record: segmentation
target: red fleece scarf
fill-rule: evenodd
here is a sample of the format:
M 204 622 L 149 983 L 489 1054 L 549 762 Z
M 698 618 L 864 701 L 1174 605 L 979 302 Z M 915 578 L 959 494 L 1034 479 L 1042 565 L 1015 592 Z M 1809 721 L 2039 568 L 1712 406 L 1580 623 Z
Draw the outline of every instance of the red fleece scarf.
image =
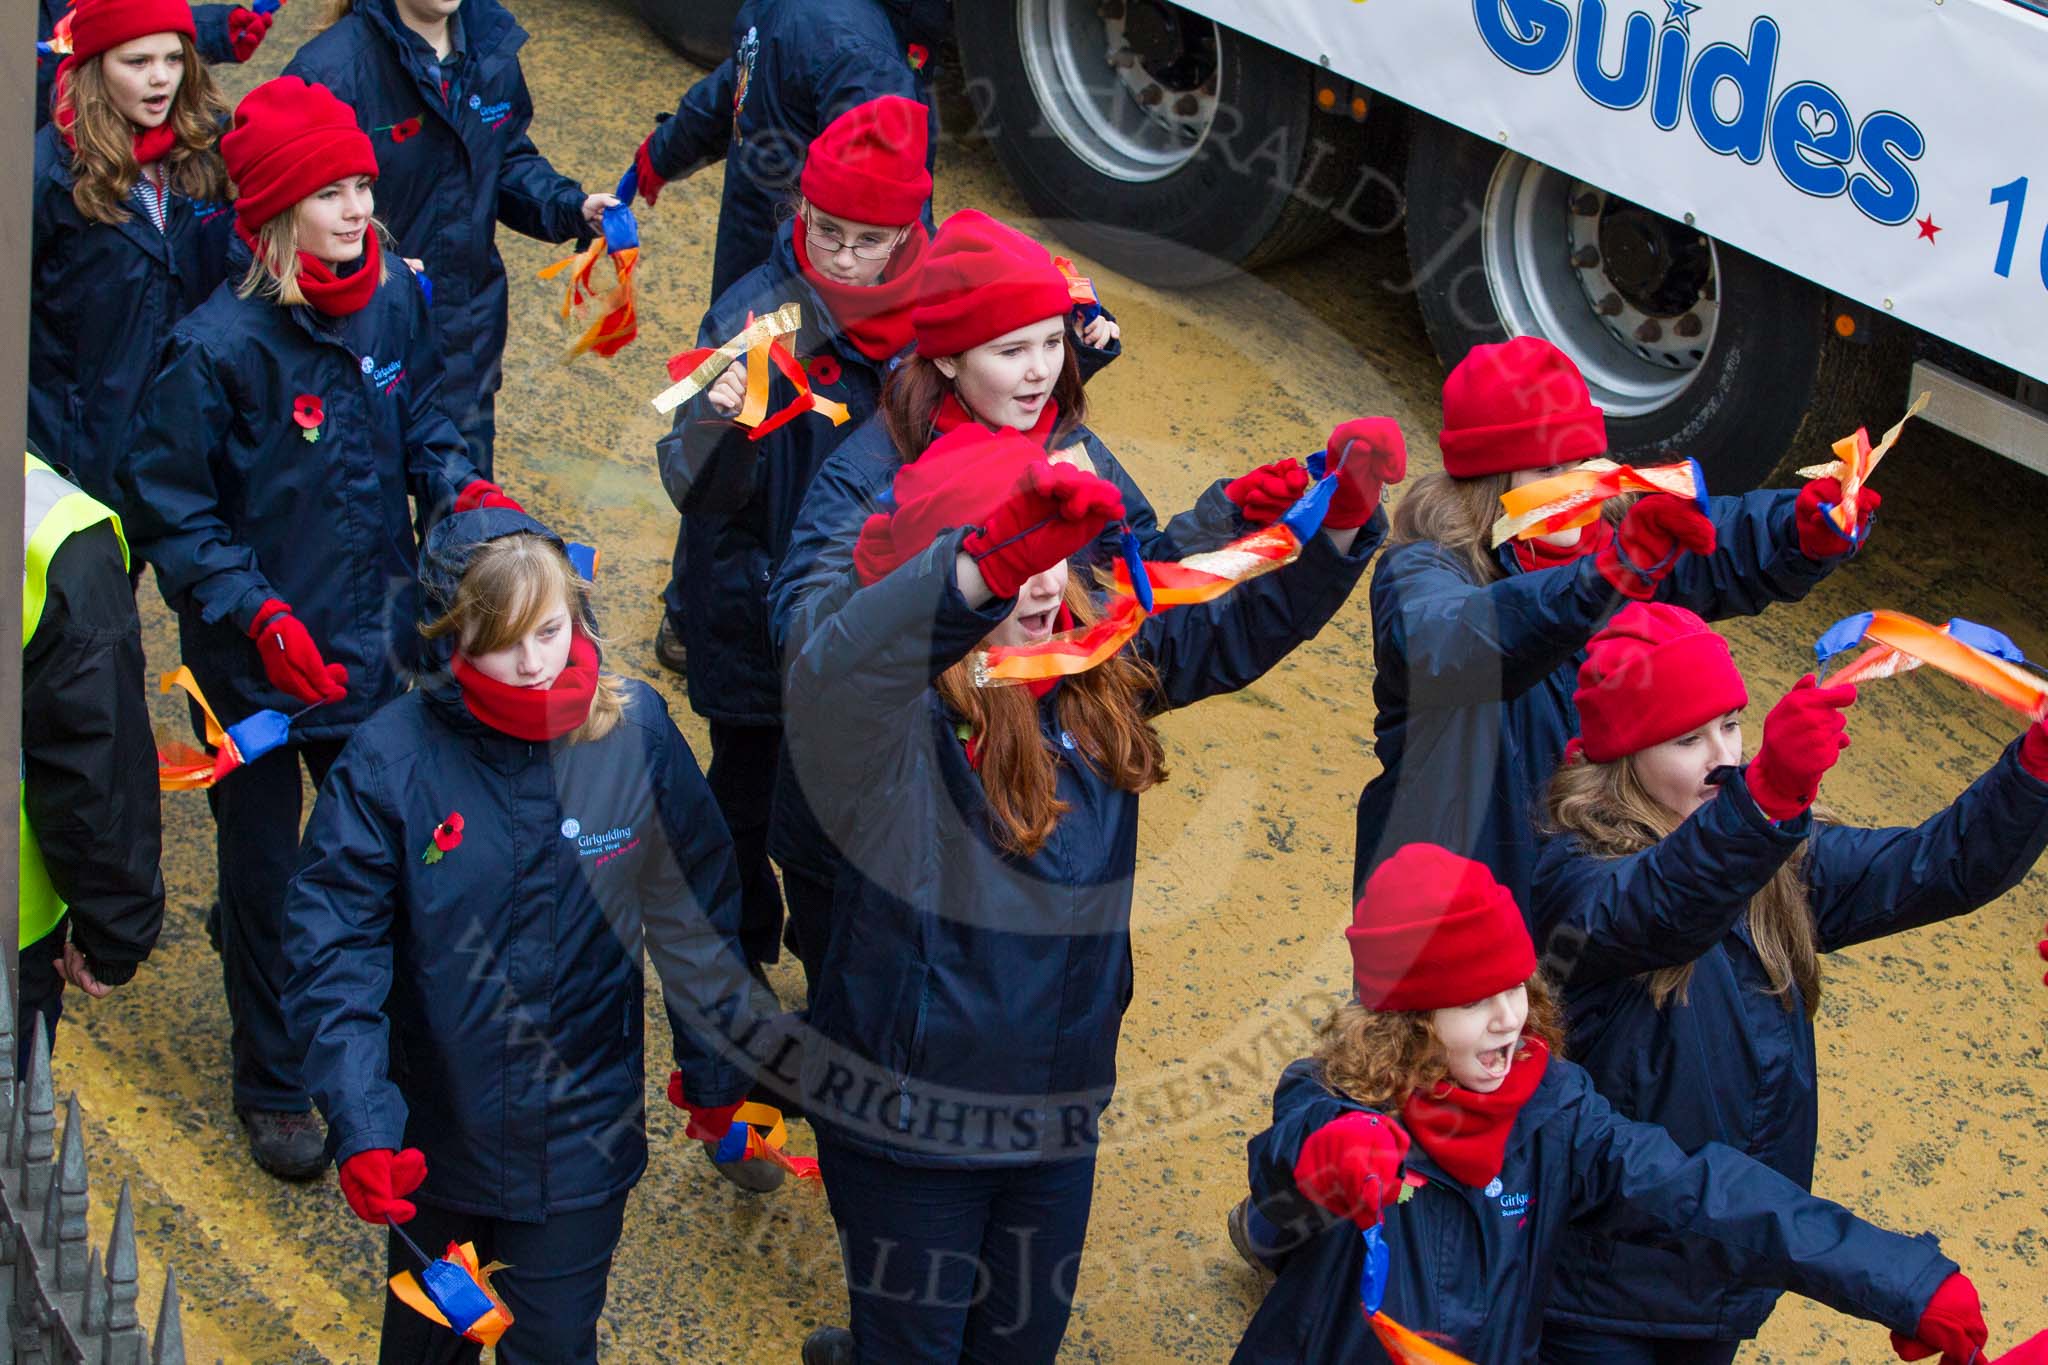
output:
M 1605 547 L 1613 535 L 1613 526 L 1602 518 L 1583 528 L 1577 542 L 1570 546 L 1556 546 L 1540 540 L 1513 542 L 1514 555 L 1523 572 L 1531 572 L 1574 562 Z
M 298 285 L 310 304 L 319 311 L 331 317 L 341 317 L 360 311 L 374 296 L 379 285 L 381 249 L 377 230 L 371 225 L 364 233 L 364 250 L 356 269 L 345 277 L 337 276 L 329 264 L 303 251 L 297 253 L 299 268 Z M 243 243 L 260 255 L 258 240 L 238 216 L 234 229 Z
M 1483 1095 L 1443 1081 L 1430 1093 L 1416 1092 L 1404 1103 L 1402 1116 L 1409 1133 L 1444 1171 L 1465 1185 L 1482 1188 L 1501 1173 L 1508 1138 L 1518 1113 L 1540 1084 L 1550 1058 L 1546 1043 L 1534 1036 L 1525 1036 L 1523 1046 L 1498 1090 Z
M 176 144 L 176 132 L 168 116 L 164 123 L 149 129 L 135 131 L 133 135 L 133 153 L 138 166 L 146 166 L 162 158 Z M 61 137 L 68 148 L 75 152 L 75 139 L 73 131 L 76 115 L 75 108 L 63 97 L 68 88 L 70 71 L 74 59 L 68 55 L 60 64 L 56 73 L 57 105 L 54 117 Z
M 900 354 L 915 337 L 910 317 L 920 285 L 924 250 L 929 238 L 922 224 L 913 224 L 909 235 L 893 254 L 877 284 L 865 287 L 851 286 L 833 281 L 814 267 L 807 252 L 807 231 L 801 218 L 792 223 L 796 260 L 805 279 L 826 306 L 846 337 L 868 359 L 883 363 Z
M 588 716 L 597 688 L 600 657 L 595 645 L 578 630 L 572 641 L 568 663 L 550 688 L 525 688 L 492 680 L 472 666 L 458 653 L 451 670 L 470 712 L 485 725 L 513 737 L 536 742 L 555 740 L 581 726 Z
M 943 397 L 933 415 L 933 425 L 935 436 L 943 436 L 965 423 L 978 420 L 962 404 L 955 393 L 949 392 Z M 1033 427 L 1021 433 L 1041 446 L 1049 444 L 1058 416 L 1057 401 L 1048 397 Z

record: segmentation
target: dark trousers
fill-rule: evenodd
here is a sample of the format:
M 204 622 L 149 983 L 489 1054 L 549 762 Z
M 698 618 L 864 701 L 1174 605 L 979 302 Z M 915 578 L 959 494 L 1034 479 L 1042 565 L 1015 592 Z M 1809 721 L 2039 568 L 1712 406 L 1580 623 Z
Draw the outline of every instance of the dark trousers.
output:
M 782 882 L 788 905 L 789 919 L 786 941 L 801 963 L 805 974 L 808 995 L 814 992 L 825 955 L 831 922 L 833 886 L 829 880 L 820 880 L 801 870 L 783 864 Z
M 625 1194 L 601 1206 L 552 1216 L 542 1223 L 520 1223 L 419 1205 L 416 1218 L 404 1225 L 408 1235 L 430 1256 L 441 1256 L 449 1242 L 473 1242 L 480 1266 L 501 1261 L 507 1267 L 492 1274 L 491 1285 L 515 1320 L 495 1348 L 497 1365 L 596 1365 L 597 1326 L 606 1299 L 609 1270 L 621 1235 Z M 414 1312 L 386 1289 L 379 1365 L 474 1365 L 483 1348 Z M 422 1269 L 418 1259 L 394 1233 L 387 1233 L 388 1272 Z
M 62 1015 L 62 994 L 65 984 L 57 969 L 68 936 L 66 924 L 61 920 L 58 925 L 36 942 L 20 949 L 19 954 L 16 1076 L 25 1078 L 32 1045 L 33 1024 L 39 1016 L 42 1021 L 47 1041 L 54 1052 L 56 1026 Z
M 472 463 L 484 480 L 494 480 L 495 393 L 485 393 L 467 412 L 457 412 L 450 406 L 449 415 L 466 443 Z
M 310 1107 L 301 1076 L 303 1053 L 287 1030 L 280 998 L 289 969 L 283 951 L 283 904 L 287 885 L 296 865 L 300 843 L 301 759 L 317 790 L 342 748 L 341 739 L 281 747 L 234 772 L 206 792 L 216 822 L 220 953 L 231 1026 L 234 1102 L 238 1108 L 294 1112 Z
M 1094 1158 L 1052 1161 L 1017 1167 L 913 1168 L 846 1147 L 819 1131 L 818 1146 L 826 1192 L 839 1233 L 849 1289 L 856 1360 L 864 1365 L 1037 1365 L 1055 1360 L 1070 1315 L 1092 1196 Z
M 749 964 L 772 963 L 778 959 L 783 917 L 782 895 L 767 851 L 770 814 L 782 737 L 781 729 L 771 726 L 738 726 L 711 720 L 709 724 L 712 757 L 706 780 L 731 835 L 739 872 L 742 911 L 739 941 Z
M 687 523 L 679 518 L 676 538 L 672 554 L 671 576 L 662 592 L 665 614 L 669 624 L 678 639 L 685 639 L 684 626 L 686 606 L 682 585 L 685 574 L 685 555 Z
M 1655 1338 L 1611 1335 L 1587 1329 L 1546 1325 L 1539 1354 L 1542 1365 L 1730 1365 L 1743 1342 L 1705 1339 Z

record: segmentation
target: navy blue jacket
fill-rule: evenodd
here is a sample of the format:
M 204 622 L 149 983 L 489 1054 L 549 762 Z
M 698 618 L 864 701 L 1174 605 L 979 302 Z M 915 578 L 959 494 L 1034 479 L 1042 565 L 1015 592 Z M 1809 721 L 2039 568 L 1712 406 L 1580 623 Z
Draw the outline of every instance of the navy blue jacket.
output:
M 521 1222 L 607 1201 L 634 1185 L 645 1166 L 643 945 L 661 981 L 686 1094 L 707 1107 L 739 1101 L 747 1086 L 746 1065 L 710 1020 L 738 1017 L 748 977 L 733 941 L 738 919 L 737 871 L 726 830 L 690 751 L 654 690 L 627 679 L 625 717 L 601 740 L 532 744 L 487 727 L 469 711 L 447 671 L 435 671 L 356 730 L 323 785 L 285 903 L 291 976 L 282 998 L 291 1030 L 306 1049 L 305 1082 L 327 1120 L 337 1160 L 374 1148 L 421 1147 L 429 1167 L 421 1202 Z M 499 535 L 546 530 L 521 514 L 492 510 L 448 518 L 431 535 L 421 578 L 429 614 L 444 610 L 473 552 Z M 459 844 L 428 864 L 434 829 L 454 811 L 464 817 Z
M 1477 1190 L 1446 1174 L 1418 1144 L 1410 1148 L 1406 1168 L 1426 1181 L 1384 1217 L 1390 1271 L 1381 1312 L 1478 1365 L 1516 1365 L 1537 1360 L 1544 1304 L 1570 1283 L 1558 1253 L 1568 1228 L 1648 1240 L 1686 1235 L 1705 1276 L 1766 1282 L 1792 1289 L 1851 1315 L 1911 1333 L 1940 1283 L 1957 1270 L 1929 1235 L 1910 1237 L 1883 1231 L 1727 1147 L 1711 1144 L 1688 1156 L 1661 1128 L 1623 1118 L 1598 1094 L 1583 1069 L 1553 1057 L 1538 1087 L 1515 1119 L 1499 1180 Z M 1307 1138 L 1330 1121 L 1367 1108 L 1324 1087 L 1318 1063 L 1307 1058 L 1289 1065 L 1275 1094 L 1273 1124 L 1248 1145 L 1251 1195 L 1275 1226 L 1301 1238 L 1251 1323 L 1234 1358 L 1236 1365 L 1381 1365 L 1389 1359 L 1362 1318 L 1358 1293 L 1365 1245 L 1357 1228 L 1316 1208 L 1294 1185 L 1293 1169 Z
M 295 714 L 303 704 L 269 685 L 247 631 L 265 598 L 288 602 L 327 660 L 349 669 L 347 696 L 309 712 L 292 727 L 297 740 L 341 738 L 405 687 L 418 654 L 417 546 L 410 497 L 430 520 L 448 510 L 460 489 L 477 477 L 460 436 L 438 405 L 440 360 L 418 281 L 387 246 L 388 277 L 365 308 L 343 319 L 234 292 L 249 255 L 238 241 L 230 252 L 230 280 L 174 327 L 159 368 L 142 397 L 130 458 L 117 472 L 132 546 L 156 568 L 163 596 L 179 617 L 182 655 L 225 724 L 267 707 Z M 319 397 L 324 413 L 317 441 L 308 443 L 292 412 L 300 394 Z
M 237 63 L 228 30 L 228 15 L 242 6 L 222 3 L 190 5 L 196 32 L 194 47 L 200 58 L 210 64 Z M 37 57 L 35 115 L 35 126 L 39 130 L 50 121 L 55 71 L 63 57 L 56 54 L 45 55 L 39 52 Z M 55 23 L 74 5 L 74 0 L 37 0 L 37 42 L 45 42 L 51 38 Z
M 1057 796 L 1068 808 L 1042 850 L 1027 859 L 998 849 L 989 826 L 983 786 L 934 682 L 1010 614 L 1012 598 L 970 608 L 954 581 L 961 529 L 850 599 L 814 632 L 789 673 L 789 739 L 844 866 L 835 882 L 833 932 L 812 991 L 803 1079 L 808 1117 L 848 1143 L 916 1165 L 978 1166 L 1093 1156 L 1097 1117 L 1114 1090 L 1116 1044 L 1133 985 L 1129 930 L 1140 801 L 1095 772 L 1061 728 L 1059 687 L 1038 702 L 1041 733 L 1059 753 Z M 1160 712 L 1249 685 L 1322 627 L 1352 591 L 1386 526 L 1377 516 L 1345 555 L 1317 534 L 1294 564 L 1246 583 L 1211 604 L 1177 608 L 1148 619 L 1131 646 L 1159 675 L 1150 705 Z
M 813 391 L 848 407 L 849 423 L 836 427 L 822 415 L 806 414 L 755 443 L 744 428 L 719 416 L 702 393 L 677 410 L 672 431 L 656 445 L 662 481 L 687 525 L 684 591 L 691 708 L 707 719 L 735 725 L 774 726 L 781 724 L 780 658 L 770 638 L 767 601 L 770 581 L 785 552 L 807 488 L 830 452 L 874 414 L 886 367 L 863 354 L 848 338 L 796 265 L 790 229 L 777 236 L 771 261 L 751 271 L 715 302 L 699 329 L 698 344 L 715 347 L 739 333 L 751 315 L 768 315 L 790 301 L 802 306 L 803 326 L 784 342 L 809 371 Z M 770 379 L 770 412 L 794 399 L 795 389 L 778 373 Z
M 940 127 L 926 75 L 909 64 L 908 46 L 915 41 L 935 53 L 945 34 L 950 4 L 921 0 L 747 0 L 733 22 L 733 56 L 685 92 L 673 116 L 656 126 L 649 148 L 650 163 L 663 180 L 676 180 L 723 158 L 726 162 L 710 296 L 720 298 L 747 272 L 769 260 L 777 233 L 778 209 L 794 195 L 807 147 L 832 120 L 852 107 L 887 94 L 913 99 L 931 108 L 927 169 L 935 166 Z
M 1811 1185 L 1819 1121 L 1814 1028 L 1795 984 L 1790 1000 L 1773 996 L 1749 935 L 1749 901 L 1803 845 L 1804 871 L 1821 951 L 1832 951 L 1965 913 L 2013 888 L 2048 846 L 2048 787 L 2021 768 L 2015 744 L 1953 804 L 1916 828 L 1867 829 L 1815 823 L 1809 815 L 1775 825 L 1758 811 L 1737 769 L 1723 769 L 1720 793 L 1653 848 L 1627 857 L 1596 858 L 1569 835 L 1546 840 L 1536 871 L 1533 915 L 1565 977 L 1571 1048 L 1607 1100 L 1625 1115 L 1662 1126 L 1687 1151 L 1718 1142 L 1744 1152 L 1804 1188 Z M 1774 1287 L 1733 1285 L 1714 1276 L 1688 1252 L 1585 1235 L 1566 1240 L 1553 1318 L 1635 1336 L 1747 1338 L 1760 1327 L 1778 1298 Z M 1653 1006 L 1642 973 L 1694 962 L 1686 1001 Z
M 136 408 L 150 383 L 174 323 L 205 301 L 225 277 L 233 216 L 230 202 L 196 202 L 173 192 L 166 197 L 166 227 L 160 232 L 140 204 L 130 200 L 128 221 L 107 225 L 84 219 L 73 202 L 72 154 L 54 126 L 44 126 L 35 140 L 28 434 L 39 447 L 68 463 L 81 487 L 110 506 L 121 507 L 114 471 L 128 447 Z
M 1523 573 L 1507 545 L 1498 552 L 1507 577 L 1478 585 L 1462 554 L 1433 541 L 1398 544 L 1377 565 L 1371 587 L 1374 652 L 1375 751 L 1382 769 L 1364 788 L 1358 806 L 1354 877 L 1359 889 L 1378 863 L 1409 842 L 1433 842 L 1486 864 L 1526 909 L 1535 853 L 1534 810 L 1579 722 L 1573 697 L 1586 642 L 1628 600 L 1610 588 L 1589 555 L 1568 565 Z M 1772 602 L 1799 600 L 1841 561 L 1811 561 L 1797 548 L 1793 490 L 1767 490 L 1709 502 L 1719 546 L 1711 556 L 1682 555 L 1656 599 L 1686 607 L 1709 620 L 1756 613 Z
M 812 477 L 787 548 L 772 580 L 769 603 L 771 643 L 786 664 L 795 660 L 813 633 L 859 586 L 853 568 L 854 549 L 866 517 L 882 509 L 901 461 L 879 416 L 868 421 L 837 446 Z M 1179 560 L 1196 551 L 1216 548 L 1245 531 L 1245 523 L 1217 480 L 1192 509 L 1160 528 L 1150 501 L 1101 440 L 1084 425 L 1062 441 L 1062 449 L 1081 446 L 1097 474 L 1118 486 L 1128 522 L 1149 561 Z M 794 752 L 785 748 L 769 837 L 771 850 L 779 864 L 795 866 L 824 881 L 834 876 L 839 862 L 804 802 L 805 774 L 796 770 Z M 1080 569 L 1107 567 L 1120 554 L 1120 531 L 1111 526 L 1073 562 Z
M 398 20 L 392 0 L 360 0 L 356 10 L 298 50 L 284 72 L 326 85 L 350 106 L 371 138 L 380 168 L 375 204 L 403 254 L 423 260 L 432 288 L 432 314 L 445 358 L 444 407 L 459 422 L 499 388 L 508 312 L 506 273 L 494 239 L 497 223 L 548 243 L 591 235 L 581 214 L 584 188 L 553 168 L 527 134 L 534 110 L 517 55 L 528 35 L 498 0 L 464 0 L 458 12 L 462 53 L 446 98 L 428 70 L 433 51 Z

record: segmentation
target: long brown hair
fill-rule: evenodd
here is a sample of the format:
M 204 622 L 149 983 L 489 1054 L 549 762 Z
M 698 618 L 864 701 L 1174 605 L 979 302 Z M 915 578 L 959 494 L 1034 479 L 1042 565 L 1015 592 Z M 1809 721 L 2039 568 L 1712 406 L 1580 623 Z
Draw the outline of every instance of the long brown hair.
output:
M 318 16 L 314 32 L 316 36 L 352 14 L 355 7 L 354 0 L 328 0 Z
M 1323 1083 L 1329 1090 L 1383 1112 L 1395 1113 L 1412 1093 L 1425 1092 L 1450 1077 L 1448 1059 L 1432 1025 L 1432 1011 L 1374 1011 L 1352 999 L 1339 1006 L 1318 1026 L 1314 1057 L 1321 1067 Z M 1523 1036 L 1541 1038 L 1553 1056 L 1563 1057 L 1564 1039 L 1560 1010 L 1547 980 L 1540 971 L 1527 980 L 1528 1010 Z
M 1492 525 L 1501 515 L 1499 499 L 1512 488 L 1512 472 L 1458 479 L 1438 469 L 1420 477 L 1394 507 L 1389 546 L 1418 541 L 1435 542 L 1463 555 L 1475 582 L 1483 586 L 1506 576 L 1490 544 Z M 1602 508 L 1603 519 L 1616 523 L 1635 498 L 1622 497 L 1609 500 Z
M 492 540 L 477 550 L 461 578 L 454 600 L 445 613 L 420 627 L 422 635 L 430 640 L 453 636 L 458 650 L 472 658 L 514 645 L 540 624 L 558 602 L 565 603 L 575 627 L 602 651 L 606 642 L 590 629 L 589 586 L 576 572 L 565 554 L 552 541 L 531 532 L 518 532 Z M 590 710 L 583 724 L 564 738 L 567 744 L 603 739 L 618 723 L 624 710 L 625 691 L 617 676 L 601 670 Z
M 80 214 L 90 223 L 113 224 L 127 221 L 130 215 L 124 205 L 141 172 L 134 155 L 134 127 L 114 106 L 103 75 L 104 53 L 72 65 L 53 98 L 53 116 L 61 123 L 67 110 L 71 121 L 73 183 L 72 198 Z M 167 122 L 175 132 L 175 142 L 162 161 L 166 185 L 185 197 L 206 202 L 225 199 L 229 182 L 217 145 L 220 124 L 229 109 L 189 37 L 178 34 L 184 72 L 170 102 Z
M 976 688 L 969 661 L 961 661 L 942 674 L 936 684 L 941 698 L 976 738 L 981 778 L 996 843 L 1007 851 L 1027 858 L 1041 850 L 1068 806 L 1057 798 L 1058 760 L 1039 727 L 1036 698 L 1023 686 Z M 1163 745 L 1148 717 L 1147 702 L 1160 684 L 1153 667 L 1124 650 L 1094 669 L 1067 678 L 1060 687 L 1059 722 L 1092 767 L 1120 790 L 1139 794 L 1166 778 Z M 1092 624 L 1097 616 L 1085 587 L 1070 576 L 1064 599 L 1078 624 Z
M 886 379 L 878 402 L 885 428 L 900 459 L 905 462 L 918 458 L 937 436 L 932 419 L 941 402 L 954 387 L 931 359 L 912 353 Z M 1051 394 L 1059 409 L 1050 444 L 1057 449 L 1086 419 L 1086 397 L 1071 339 L 1064 345 L 1061 369 Z
M 1628 856 L 1653 846 L 1680 826 L 1680 819 L 1650 795 L 1635 771 L 1632 756 L 1601 765 L 1579 757 L 1568 759 L 1555 773 L 1548 791 L 1547 832 L 1575 835 L 1589 854 L 1605 858 Z M 1747 913 L 1751 940 L 1775 994 L 1788 1010 L 1801 1000 L 1809 1017 L 1817 1012 L 1822 989 L 1815 928 L 1804 871 L 1806 846 L 1803 842 L 1751 900 Z M 1653 1004 L 1661 1010 L 1672 998 L 1686 1004 L 1694 962 L 1654 970 L 1644 976 Z
M 267 220 L 254 234 L 256 240 L 250 264 L 236 291 L 238 296 L 246 298 L 261 293 L 283 306 L 304 305 L 309 301 L 298 283 L 301 266 L 297 242 L 300 217 L 305 200 L 301 200 Z M 368 228 L 379 235 L 378 285 L 389 279 L 391 240 L 381 221 L 372 218 Z

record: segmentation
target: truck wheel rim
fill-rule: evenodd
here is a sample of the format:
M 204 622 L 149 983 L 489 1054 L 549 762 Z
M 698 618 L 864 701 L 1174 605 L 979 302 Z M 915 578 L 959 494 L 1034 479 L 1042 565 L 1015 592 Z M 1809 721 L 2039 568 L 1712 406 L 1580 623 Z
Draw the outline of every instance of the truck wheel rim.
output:
M 1709 237 L 1513 152 L 1503 152 L 1488 185 L 1480 226 L 1485 274 L 1498 315 L 1511 334 L 1544 336 L 1571 357 L 1584 375 L 1594 401 L 1614 417 L 1639 416 L 1665 408 L 1689 388 L 1713 349 L 1719 321 L 1717 249 Z
M 1021 51 L 1026 76 L 1046 124 L 1079 159 L 1110 179 L 1136 183 L 1164 179 L 1190 162 L 1205 144 L 1217 116 L 1223 46 L 1214 23 L 1186 14 L 1164 0 L 1016 0 Z

